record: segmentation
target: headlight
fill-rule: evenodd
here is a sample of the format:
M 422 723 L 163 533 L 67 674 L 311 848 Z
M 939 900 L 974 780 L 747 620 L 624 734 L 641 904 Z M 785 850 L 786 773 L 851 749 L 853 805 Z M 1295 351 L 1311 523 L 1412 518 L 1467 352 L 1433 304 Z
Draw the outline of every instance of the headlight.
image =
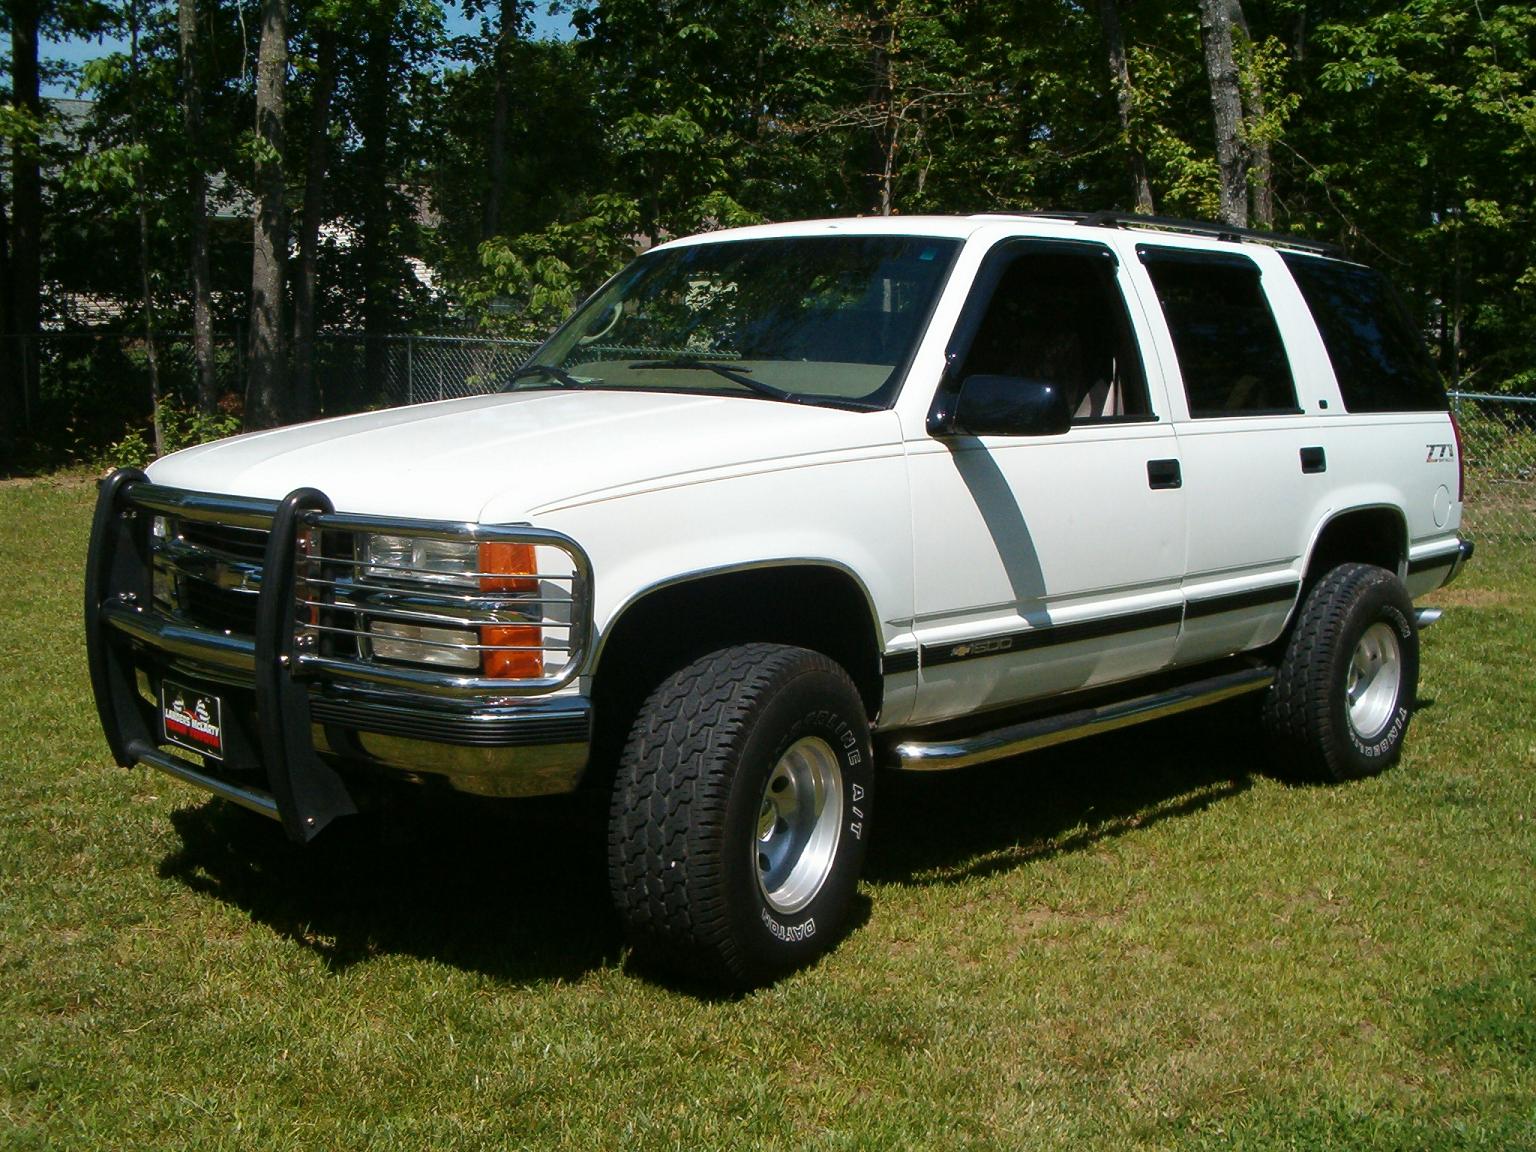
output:
M 366 626 L 372 640 L 372 654 L 379 659 L 479 671 L 484 677 L 498 679 L 538 678 L 544 676 L 542 602 L 534 598 L 528 622 L 513 623 L 521 613 L 517 603 L 540 595 L 536 549 L 529 543 L 498 541 L 477 542 L 398 534 L 368 534 L 358 538 L 359 563 L 364 581 L 387 581 L 391 588 L 374 599 Z M 467 628 L 423 623 L 419 613 L 439 612 L 460 617 Z M 394 588 L 410 603 L 396 602 Z
M 371 534 L 363 538 L 364 577 L 404 581 L 412 583 L 449 584 L 471 588 L 477 587 L 478 546 L 473 542 L 451 541 L 422 536 Z

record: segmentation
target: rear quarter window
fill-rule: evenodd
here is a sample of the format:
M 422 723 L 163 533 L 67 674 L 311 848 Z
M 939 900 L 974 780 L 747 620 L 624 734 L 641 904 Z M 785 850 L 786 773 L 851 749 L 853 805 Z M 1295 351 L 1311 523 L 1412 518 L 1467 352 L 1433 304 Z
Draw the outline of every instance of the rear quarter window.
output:
M 1346 410 L 1353 412 L 1445 411 L 1447 407 L 1446 393 L 1420 336 L 1385 278 L 1371 269 L 1324 258 L 1288 252 L 1281 255 L 1296 282 L 1320 332 L 1337 379 Z

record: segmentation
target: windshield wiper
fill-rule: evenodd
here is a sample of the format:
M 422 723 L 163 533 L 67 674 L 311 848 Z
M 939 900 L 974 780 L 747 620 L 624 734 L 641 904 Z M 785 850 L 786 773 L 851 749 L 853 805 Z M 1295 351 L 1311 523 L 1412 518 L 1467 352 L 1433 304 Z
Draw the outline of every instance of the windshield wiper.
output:
M 546 378 L 566 387 L 581 387 L 584 382 L 560 367 L 546 364 L 527 364 L 515 370 L 507 377 L 506 386 L 508 387 L 522 379 L 537 377 Z
M 803 397 L 755 379 L 746 374 L 750 369 L 700 358 L 678 357 L 670 359 L 647 360 L 629 364 L 629 369 L 678 369 L 711 371 L 758 394 L 775 399 L 795 403 L 806 403 Z

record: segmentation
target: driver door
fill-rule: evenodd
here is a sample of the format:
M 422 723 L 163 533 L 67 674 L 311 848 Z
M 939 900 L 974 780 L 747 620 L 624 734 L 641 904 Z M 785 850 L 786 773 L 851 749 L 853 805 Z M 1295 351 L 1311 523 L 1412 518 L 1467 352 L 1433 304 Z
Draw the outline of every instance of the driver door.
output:
M 1110 248 L 1096 243 L 1012 240 L 997 245 L 983 262 L 950 344 L 944 387 L 951 391 L 972 375 L 1047 382 L 1064 392 L 1074 417 L 1069 430 L 1055 435 L 949 434 L 942 429 L 908 429 L 906 436 L 914 506 L 916 631 L 921 669 L 912 723 L 924 723 L 1155 672 L 1170 664 L 1181 625 L 1186 526 L 1178 446 L 1159 387 L 1152 388 L 1138 348 L 1150 347 L 1141 315 L 1127 308 L 1123 271 Z

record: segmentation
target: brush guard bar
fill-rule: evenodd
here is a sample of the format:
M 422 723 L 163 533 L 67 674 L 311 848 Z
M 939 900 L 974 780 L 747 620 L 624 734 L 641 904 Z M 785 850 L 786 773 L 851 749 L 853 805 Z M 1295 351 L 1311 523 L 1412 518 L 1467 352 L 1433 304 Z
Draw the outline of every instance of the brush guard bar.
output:
M 120 766 L 149 765 L 282 823 L 291 839 L 309 841 L 334 819 L 357 810 L 340 773 L 316 750 L 313 687 L 348 684 L 374 696 L 395 692 L 416 706 L 462 712 L 481 704 L 517 711 L 516 697 L 547 696 L 581 676 L 590 649 L 591 569 L 583 549 L 562 534 L 540 529 L 398 519 L 337 513 L 324 493 L 308 488 L 295 490 L 278 502 L 187 492 L 155 485 L 138 469 L 120 469 L 101 481 L 90 541 L 84 600 L 88 664 L 97 710 L 113 758 Z M 569 614 L 563 663 L 538 679 L 508 680 L 338 657 L 300 646 L 301 538 L 323 532 L 413 532 L 469 541 L 512 541 L 558 550 L 568 558 Z M 161 513 L 267 531 L 253 633 L 250 637 L 197 626 L 157 611 L 154 599 L 152 519 Z M 231 781 L 163 748 L 149 709 L 138 691 L 136 648 L 212 670 L 220 680 L 247 685 L 254 695 L 259 760 L 266 776 L 266 790 Z

